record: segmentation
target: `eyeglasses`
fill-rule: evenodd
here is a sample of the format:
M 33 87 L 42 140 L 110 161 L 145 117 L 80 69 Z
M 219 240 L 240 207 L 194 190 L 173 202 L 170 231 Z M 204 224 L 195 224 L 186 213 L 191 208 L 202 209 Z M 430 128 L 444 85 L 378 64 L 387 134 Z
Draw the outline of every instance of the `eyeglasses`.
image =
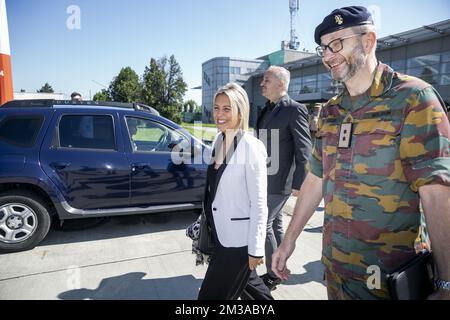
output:
M 346 37 L 335 39 L 328 43 L 328 45 L 321 45 L 317 47 L 316 46 L 316 51 L 319 56 L 323 57 L 327 48 L 333 53 L 335 53 L 340 52 L 343 48 L 343 40 L 357 36 L 364 35 L 367 33 L 360 33 L 358 34 L 354 34 Z

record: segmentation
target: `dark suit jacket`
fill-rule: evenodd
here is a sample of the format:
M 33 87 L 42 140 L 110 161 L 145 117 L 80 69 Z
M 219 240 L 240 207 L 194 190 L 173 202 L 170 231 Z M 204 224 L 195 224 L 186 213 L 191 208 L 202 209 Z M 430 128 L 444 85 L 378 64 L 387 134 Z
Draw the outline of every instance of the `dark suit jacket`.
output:
M 292 189 L 299 190 L 306 175 L 305 166 L 310 156 L 311 150 L 311 140 L 308 119 L 308 112 L 307 107 L 293 100 L 286 94 L 278 103 L 265 121 L 262 121 L 267 111 L 267 106 L 262 110 L 261 114 L 258 118 L 257 127 L 258 138 L 262 140 L 266 146 L 269 159 L 271 160 L 268 165 L 268 194 L 280 194 L 289 195 Z M 272 154 L 272 137 L 274 135 L 271 129 L 279 129 L 279 141 L 274 141 L 273 144 L 278 143 L 279 154 Z M 278 158 L 279 168 L 275 174 L 271 174 L 270 166 L 273 165 L 276 158 Z M 267 129 L 267 139 L 265 139 L 264 134 L 260 129 Z

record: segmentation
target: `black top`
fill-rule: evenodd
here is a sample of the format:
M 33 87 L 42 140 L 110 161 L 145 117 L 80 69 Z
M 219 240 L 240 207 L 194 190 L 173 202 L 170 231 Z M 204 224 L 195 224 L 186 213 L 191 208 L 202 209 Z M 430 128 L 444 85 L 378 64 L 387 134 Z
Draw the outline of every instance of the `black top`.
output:
M 216 193 L 218 184 L 217 180 L 224 170 L 227 164 L 222 164 L 218 169 L 214 169 L 215 163 L 213 163 L 208 166 L 207 173 L 207 177 L 208 189 L 206 193 L 205 202 L 205 212 L 207 219 L 208 223 L 213 231 L 214 239 L 218 238 L 217 237 L 214 222 L 212 210 L 212 203 L 214 199 L 213 197 Z
M 233 155 L 242 136 L 243 135 L 239 133 L 235 136 L 233 146 L 229 150 L 223 162 L 218 169 L 215 169 L 215 152 L 216 148 L 222 148 L 223 144 L 224 135 L 220 138 L 218 140 L 212 154 L 213 162 L 208 166 L 207 173 L 207 177 L 205 194 L 204 199 L 204 208 L 208 223 L 213 231 L 215 241 L 217 238 L 212 211 L 216 208 L 212 208 L 212 204 L 214 200 L 219 183 L 221 177 L 227 166 L 227 160 L 231 159 L 232 155 Z
M 215 163 L 209 165 L 207 172 L 207 178 L 209 181 L 210 188 L 209 191 L 210 195 L 215 195 L 217 190 L 218 185 L 218 181 L 217 181 L 219 174 L 221 175 L 225 169 L 226 165 L 225 163 L 220 165 L 218 169 L 215 168 Z M 211 205 L 212 203 L 212 198 L 211 200 Z M 211 198 L 213 197 L 208 197 Z
M 268 101 L 267 100 L 265 107 L 262 111 L 261 115 L 260 116 L 260 125 L 263 129 L 267 124 L 268 120 L 270 119 L 270 115 L 274 109 L 276 105 L 275 103 Z

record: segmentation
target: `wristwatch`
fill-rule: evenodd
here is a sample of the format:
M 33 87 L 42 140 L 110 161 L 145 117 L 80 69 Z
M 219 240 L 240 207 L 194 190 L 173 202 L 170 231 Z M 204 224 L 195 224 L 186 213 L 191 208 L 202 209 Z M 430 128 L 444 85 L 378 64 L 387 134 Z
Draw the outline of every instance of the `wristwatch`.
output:
M 446 290 L 450 291 L 450 281 L 446 281 L 441 279 L 436 279 L 435 282 L 436 289 L 439 289 Z

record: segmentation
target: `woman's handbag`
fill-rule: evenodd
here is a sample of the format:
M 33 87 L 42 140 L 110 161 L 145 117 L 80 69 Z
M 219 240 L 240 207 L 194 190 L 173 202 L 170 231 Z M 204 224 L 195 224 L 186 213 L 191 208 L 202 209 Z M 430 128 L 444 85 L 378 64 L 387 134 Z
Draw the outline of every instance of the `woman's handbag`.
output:
M 199 251 L 206 255 L 212 255 L 214 251 L 214 246 L 215 248 L 214 241 L 212 235 L 212 231 L 207 221 L 206 215 L 204 211 L 202 211 L 199 223 L 200 223 L 199 227 L 199 231 L 198 246 Z

